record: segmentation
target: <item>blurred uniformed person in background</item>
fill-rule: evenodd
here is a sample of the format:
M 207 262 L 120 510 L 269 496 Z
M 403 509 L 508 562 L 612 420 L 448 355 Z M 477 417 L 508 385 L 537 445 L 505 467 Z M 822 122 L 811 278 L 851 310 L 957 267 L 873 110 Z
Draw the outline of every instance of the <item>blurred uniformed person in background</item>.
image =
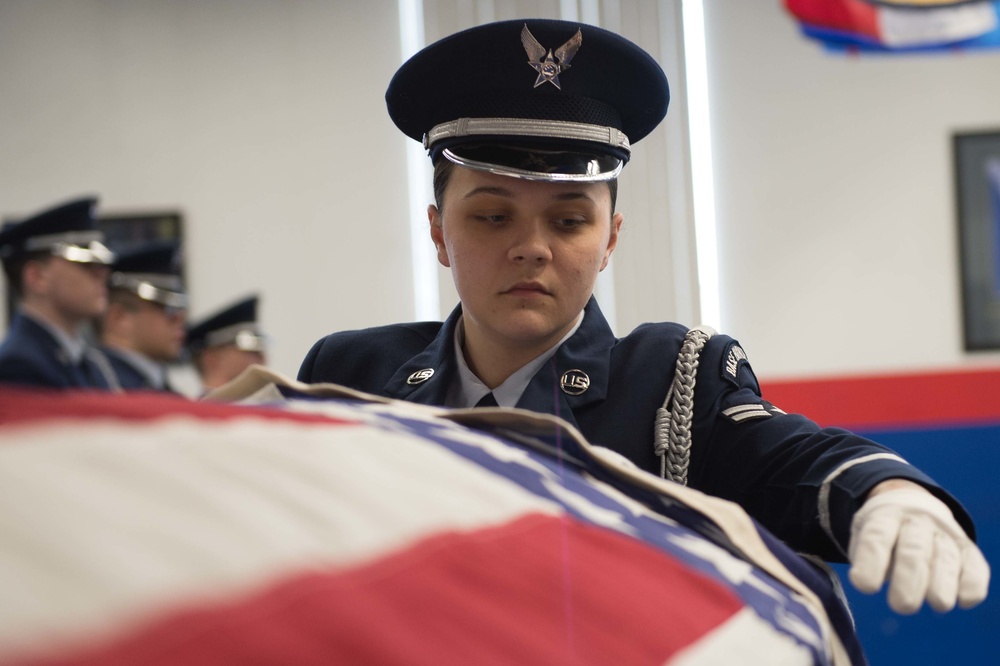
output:
M 7 279 L 19 304 L 0 349 L 0 382 L 55 388 L 115 389 L 116 382 L 105 358 L 87 342 L 85 334 L 90 322 L 104 313 L 108 302 L 107 278 L 114 255 L 104 244 L 104 235 L 98 228 L 95 215 L 96 198 L 81 198 L 51 208 L 22 221 L 5 225 L 0 234 L 0 256 Z
M 101 344 L 117 375 L 123 390 L 150 390 L 174 392 L 168 382 L 167 365 L 179 359 L 184 344 L 187 297 L 180 272 L 180 245 L 174 241 L 152 241 L 121 255 L 115 262 L 109 280 L 110 292 L 108 309 L 100 327 Z
M 193 363 L 201 379 L 204 392 L 220 387 L 236 377 L 251 365 L 266 365 L 267 336 L 261 332 L 258 322 L 258 296 L 254 295 L 241 300 L 210 315 L 188 329 L 186 344 Z
M 839 429 L 824 429 L 802 416 L 785 413 L 764 399 L 745 352 L 734 339 L 702 327 L 692 329 L 673 323 L 645 324 L 623 338 L 616 338 L 593 297 L 595 282 L 617 245 L 624 217 L 615 210 L 616 180 L 632 149 L 665 116 L 669 97 L 666 76 L 653 58 L 619 34 L 572 22 L 530 19 L 486 24 L 450 36 L 418 52 L 397 71 L 385 93 L 389 115 L 402 132 L 425 145 L 434 164 L 434 203 L 428 207 L 429 231 L 440 263 L 451 270 L 461 302 L 445 322 L 410 323 L 331 334 L 315 344 L 301 364 L 300 381 L 330 382 L 396 399 L 455 407 L 498 405 L 558 415 L 576 427 L 591 443 L 612 449 L 649 472 L 736 502 L 794 549 L 835 561 L 851 561 L 850 578 L 861 591 L 874 592 L 887 580 L 889 605 L 901 613 L 914 613 L 925 601 L 939 612 L 980 603 L 988 593 L 989 567 L 975 543 L 972 520 L 959 502 L 919 470 L 877 443 Z

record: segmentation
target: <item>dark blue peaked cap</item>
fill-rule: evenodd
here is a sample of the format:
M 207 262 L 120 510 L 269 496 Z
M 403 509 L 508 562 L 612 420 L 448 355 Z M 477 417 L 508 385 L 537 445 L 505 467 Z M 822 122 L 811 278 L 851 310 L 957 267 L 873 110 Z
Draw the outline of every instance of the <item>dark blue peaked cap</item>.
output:
M 211 315 L 188 329 L 186 343 L 190 349 L 196 352 L 204 348 L 232 344 L 246 351 L 263 351 L 267 339 L 259 330 L 257 324 L 257 313 L 259 297 L 255 295 L 239 301 Z
M 668 82 L 659 64 L 647 52 L 618 34 L 589 25 L 558 20 L 528 19 L 492 23 L 461 31 L 423 48 L 400 67 L 385 92 L 389 117 L 404 134 L 425 144 L 434 162 L 442 155 L 455 162 L 491 171 L 490 164 L 498 165 L 497 173 L 547 180 L 560 180 L 561 176 L 550 176 L 565 167 L 572 176 L 573 167 L 558 160 L 537 170 L 523 160 L 525 153 L 578 152 L 601 161 L 600 170 L 607 166 L 603 159 L 620 166 L 629 159 L 630 146 L 650 133 L 665 116 L 669 100 Z M 612 176 L 605 175 L 581 180 L 602 180 Z M 521 154 L 510 155 L 510 146 Z
M 110 280 L 110 287 L 132 292 L 145 300 L 176 308 L 187 308 L 187 299 L 181 276 L 181 248 L 178 241 L 163 240 L 149 242 L 120 255 L 113 265 Z
M 152 241 L 119 255 L 113 266 L 114 272 L 170 275 L 180 275 L 180 246 L 177 241 Z
M 95 212 L 98 199 L 94 197 L 83 197 L 51 207 L 19 221 L 5 224 L 0 233 L 0 259 L 7 260 L 39 252 L 46 252 L 75 262 L 109 264 L 115 256 L 103 245 L 104 235 L 98 226 Z

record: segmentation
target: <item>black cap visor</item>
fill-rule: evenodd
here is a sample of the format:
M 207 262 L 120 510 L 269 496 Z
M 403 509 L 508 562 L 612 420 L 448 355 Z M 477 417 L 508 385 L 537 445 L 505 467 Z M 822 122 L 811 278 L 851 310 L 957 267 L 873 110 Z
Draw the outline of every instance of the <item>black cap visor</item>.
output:
M 567 150 L 565 146 L 547 148 L 539 145 L 523 146 L 504 144 L 462 144 L 443 149 L 441 155 L 455 164 L 468 168 L 522 179 L 555 182 L 600 182 L 617 178 L 626 160 L 602 151 Z

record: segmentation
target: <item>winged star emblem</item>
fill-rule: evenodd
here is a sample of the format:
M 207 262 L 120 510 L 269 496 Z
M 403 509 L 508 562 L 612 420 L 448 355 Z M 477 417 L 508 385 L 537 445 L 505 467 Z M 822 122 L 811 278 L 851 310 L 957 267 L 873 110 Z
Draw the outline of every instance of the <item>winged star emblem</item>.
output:
M 530 32 L 525 23 L 521 35 L 521 40 L 528 57 L 528 64 L 538 72 L 534 87 L 538 87 L 547 82 L 552 83 L 556 88 L 561 90 L 559 75 L 564 71 L 570 68 L 570 62 L 582 44 L 582 32 L 578 29 L 574 35 L 554 52 L 550 49 L 546 49 Z

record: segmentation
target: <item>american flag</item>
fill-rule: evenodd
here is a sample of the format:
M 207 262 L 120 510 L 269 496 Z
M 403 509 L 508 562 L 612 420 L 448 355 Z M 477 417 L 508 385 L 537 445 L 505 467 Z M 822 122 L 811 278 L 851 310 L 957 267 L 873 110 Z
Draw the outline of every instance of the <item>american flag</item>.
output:
M 296 397 L 255 406 L 195 402 L 153 394 L 46 393 L 0 390 L 0 664 L 863 664 L 849 618 L 828 579 L 757 526 L 736 506 L 630 468 L 590 445 L 557 419 L 506 410 L 451 412 L 401 403 Z

